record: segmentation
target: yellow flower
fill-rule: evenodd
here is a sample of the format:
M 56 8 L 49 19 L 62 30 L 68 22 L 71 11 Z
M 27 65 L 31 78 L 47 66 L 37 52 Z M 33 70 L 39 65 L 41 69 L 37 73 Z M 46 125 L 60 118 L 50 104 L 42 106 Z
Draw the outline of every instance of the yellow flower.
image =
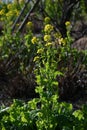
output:
M 34 61 L 33 59 L 34 62 L 39 60 L 39 56 L 34 57 Z
M 65 24 L 66 26 L 70 26 L 71 25 L 70 21 L 66 21 Z
M 39 54 L 43 52 L 43 49 L 38 49 L 37 52 Z
M 13 14 L 14 16 L 13 11 L 10 10 L 7 14 L 6 12 L 6 16 L 9 17 L 13 16 Z
M 51 22 L 49 21 L 51 21 L 49 17 L 45 17 L 44 21 L 46 24 Z
M 44 32 L 49 33 L 53 31 L 53 26 L 51 24 L 47 24 L 44 28 Z
M 51 46 L 52 44 L 52 42 L 49 42 L 44 45 L 46 46 Z
M 59 41 L 60 46 L 61 44 L 65 45 L 66 43 L 65 39 L 64 38 L 60 38 Z
M 37 38 L 35 37 L 33 37 L 31 41 L 33 44 L 37 43 Z
M 5 14 L 5 10 L 3 8 L 0 12 L 0 15 L 4 15 Z
M 51 40 L 51 36 L 49 35 L 44 35 L 44 41 L 48 42 L 49 41 Z
M 33 24 L 30 20 L 27 24 L 27 26 L 30 30 L 31 29 L 33 28 Z
M 7 7 L 9 9 L 13 8 L 12 7 L 12 4 L 8 4 Z
M 16 16 L 18 16 L 20 12 L 18 12 L 20 11 L 16 9 L 14 12 L 15 12 Z
M 54 34 L 54 37 L 57 38 L 61 38 L 62 36 L 60 32 L 58 32 Z

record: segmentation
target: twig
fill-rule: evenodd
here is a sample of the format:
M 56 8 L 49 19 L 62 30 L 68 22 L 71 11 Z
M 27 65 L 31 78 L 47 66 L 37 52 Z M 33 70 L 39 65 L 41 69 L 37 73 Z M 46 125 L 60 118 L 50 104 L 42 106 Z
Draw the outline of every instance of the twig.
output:
M 20 32 L 22 30 L 28 19 L 28 18 L 30 15 L 34 10 L 37 6 L 40 1 L 41 0 L 37 0 L 33 7 L 31 9 L 27 14 L 25 17 L 25 18 L 19 27 L 17 31 L 18 32 Z
M 12 27 L 12 32 L 14 32 L 16 25 L 19 21 L 24 12 L 26 8 L 26 7 L 30 1 L 31 0 L 27 0 L 27 1 L 21 11 L 19 15 L 15 21 Z

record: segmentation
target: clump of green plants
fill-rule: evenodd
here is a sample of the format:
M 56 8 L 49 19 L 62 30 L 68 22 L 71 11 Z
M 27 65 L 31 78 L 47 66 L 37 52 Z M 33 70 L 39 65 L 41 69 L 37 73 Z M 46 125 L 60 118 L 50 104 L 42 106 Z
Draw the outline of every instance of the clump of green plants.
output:
M 35 46 L 31 43 L 32 35 L 33 37 L 32 31 L 33 25 L 29 25 L 29 21 L 26 25 L 26 29 L 27 28 L 26 34 L 20 34 L 20 32 L 12 32 L 12 27 L 21 10 L 22 6 L 24 6 L 24 4 L 20 2 L 18 5 L 16 0 L 12 3 L 8 3 L 8 4 L 2 2 L 1 4 L 0 13 L 0 18 L 2 23 L 2 29 L 3 27 L 2 33 L 0 36 L 0 72 L 2 72 L 1 77 L 3 77 L 2 80 L 2 86 L 0 86 L 0 89 L 5 91 L 6 95 L 8 95 L 13 98 L 17 98 L 18 96 L 16 95 L 19 95 L 19 97 L 23 97 L 23 92 L 25 93 L 25 97 L 30 94 L 26 93 L 26 88 L 30 88 L 29 90 L 30 92 L 31 86 L 33 86 L 31 91 L 34 89 L 35 85 L 34 81 L 33 66 L 34 66 L 33 61 L 34 54 L 35 50 Z M 16 26 L 18 27 L 21 23 L 19 22 Z M 8 82 L 3 82 L 6 81 Z M 4 86 L 6 87 L 1 87 Z M 13 83 L 14 81 L 15 83 Z M 15 81 L 16 79 L 16 82 Z M 13 84 L 15 85 L 12 85 Z
M 63 58 L 61 57 L 66 55 L 67 49 L 69 50 L 70 48 L 70 42 L 68 38 L 64 39 L 61 37 L 59 32 L 55 33 L 53 25 L 47 22 L 44 27 L 43 32 L 43 36 L 39 37 L 33 36 L 34 37 L 30 38 L 30 35 L 26 36 L 27 42 L 25 45 L 28 47 L 31 47 L 27 44 L 31 38 L 31 40 L 32 47 L 34 45 L 36 49 L 34 54 L 33 61 L 35 64 L 34 69 L 36 85 L 35 92 L 39 94 L 39 97 L 31 100 L 26 103 L 24 103 L 18 100 L 14 100 L 13 104 L 10 107 L 6 108 L 1 108 L 0 111 L 0 118 L 1 116 L 0 122 L 0 126 L 1 130 L 29 130 L 27 129 L 36 130 L 64 130 L 86 130 L 87 122 L 86 118 L 87 112 L 87 107 L 86 105 L 80 110 L 73 111 L 73 107 L 72 104 L 70 104 L 63 102 L 59 102 L 59 90 L 58 85 L 57 76 L 63 76 L 62 68 L 60 72 L 58 69 L 58 60 L 57 56 L 61 56 L 58 58 Z M 58 54 L 57 54 L 61 48 L 66 50 L 66 51 L 63 50 L 64 55 Z M 65 44 L 67 43 L 68 45 Z M 68 53 L 69 54 L 70 50 Z

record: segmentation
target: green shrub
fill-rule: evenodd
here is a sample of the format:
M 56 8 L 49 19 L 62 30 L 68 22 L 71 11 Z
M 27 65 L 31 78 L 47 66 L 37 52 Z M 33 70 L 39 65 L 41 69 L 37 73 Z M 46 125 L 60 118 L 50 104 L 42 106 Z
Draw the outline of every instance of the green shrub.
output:
M 10 24 L 7 24 L 5 30 L 4 30 L 0 40 L 1 40 L 0 47 L 1 45 L 1 60 L 6 61 L 7 61 L 14 56 L 13 61 L 14 61 L 14 59 L 18 58 L 18 66 L 16 66 L 14 62 L 10 62 L 14 64 L 11 64 L 13 68 L 12 69 L 19 73 L 23 74 L 25 77 L 29 76 L 27 80 L 33 80 L 36 85 L 35 92 L 40 95 L 39 96 L 38 98 L 35 98 L 30 101 L 26 102 L 28 103 L 22 103 L 24 102 L 18 100 L 14 100 L 12 105 L 10 107 L 6 108 L 1 108 L 0 111 L 0 130 L 33 130 L 86 130 L 87 124 L 87 118 L 86 120 L 87 112 L 87 107 L 85 104 L 82 109 L 83 110 L 75 110 L 74 112 L 72 104 L 69 104 L 65 102 L 59 102 L 59 96 L 60 98 L 59 92 L 60 90 L 59 85 L 59 81 L 60 77 L 62 77 L 66 78 L 67 76 L 67 72 L 71 72 L 69 67 L 66 63 L 70 63 L 71 57 L 73 58 L 72 61 L 72 69 L 76 66 L 78 59 L 81 53 L 79 53 L 75 50 L 71 48 L 71 45 L 73 41 L 71 37 L 70 36 L 70 32 L 71 26 L 69 20 L 65 23 L 67 31 L 67 36 L 63 39 L 59 31 L 55 31 L 55 27 L 50 23 L 49 17 L 47 22 L 45 18 L 45 20 L 44 27 L 42 31 L 42 35 L 38 36 L 40 37 L 33 36 L 32 31 L 32 29 L 25 34 L 22 38 L 19 34 L 11 35 L 11 27 L 10 29 L 6 28 L 10 26 Z M 46 2 L 50 2 L 49 6 L 45 7 L 49 14 L 49 9 L 52 3 L 51 4 L 51 0 Z M 31 79 L 31 73 L 35 74 L 35 80 Z M 54 3 L 52 10 L 53 12 L 54 8 L 57 11 L 56 3 Z M 86 66 L 86 64 L 85 60 L 82 65 Z M 12 74 L 13 71 L 9 72 L 8 70 L 8 74 Z M 50 13 L 52 17 L 55 15 Z M 58 17 L 60 17 L 61 13 L 60 14 L 59 12 Z M 83 55 L 84 57 L 84 52 Z M 65 86 L 60 86 L 63 87 Z

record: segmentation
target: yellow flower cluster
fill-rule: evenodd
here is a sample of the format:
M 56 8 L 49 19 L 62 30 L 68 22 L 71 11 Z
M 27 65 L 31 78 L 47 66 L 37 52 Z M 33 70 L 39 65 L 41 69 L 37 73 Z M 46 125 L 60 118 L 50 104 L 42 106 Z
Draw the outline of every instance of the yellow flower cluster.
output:
M 3 8 L 1 11 L 0 9 L 0 15 L 4 15 L 5 11 Z
M 20 11 L 16 9 L 15 11 L 14 9 L 14 13 L 17 15 L 15 16 L 18 16 L 20 12 L 18 12 Z
M 34 45 L 35 44 L 37 43 L 37 37 L 34 36 L 31 41 Z
M 7 14 L 6 12 L 6 16 L 9 17 L 13 16 L 13 11 L 11 9 Z
M 61 44 L 65 45 L 66 44 L 66 40 L 64 38 L 60 38 L 59 41 L 60 46 Z
M 33 24 L 30 20 L 27 24 L 27 26 L 30 30 L 31 29 L 33 28 Z
M 44 41 L 48 42 L 49 41 L 51 40 L 51 36 L 49 35 L 44 35 Z
M 44 45 L 46 46 L 51 46 L 52 44 L 52 42 L 49 42 Z
M 17 16 L 19 15 L 19 11 L 16 9 L 14 10 L 9 10 L 6 14 L 7 19 L 8 18 L 14 16 L 14 15 Z
M 43 49 L 38 49 L 37 52 L 39 54 L 43 52 Z
M 54 37 L 57 38 L 61 38 L 62 36 L 60 32 L 58 32 L 54 34 Z
M 49 17 L 45 17 L 44 22 L 47 24 L 51 22 L 49 21 L 51 21 Z
M 47 24 L 44 28 L 44 32 L 47 33 L 51 33 L 53 30 L 53 26 L 51 24 Z
M 71 25 L 70 21 L 66 21 L 65 24 L 66 26 L 70 26 Z
M 8 4 L 7 7 L 7 9 L 11 9 L 12 8 L 12 4 Z
M 39 60 L 39 56 L 34 57 L 34 61 L 33 59 L 34 62 Z

